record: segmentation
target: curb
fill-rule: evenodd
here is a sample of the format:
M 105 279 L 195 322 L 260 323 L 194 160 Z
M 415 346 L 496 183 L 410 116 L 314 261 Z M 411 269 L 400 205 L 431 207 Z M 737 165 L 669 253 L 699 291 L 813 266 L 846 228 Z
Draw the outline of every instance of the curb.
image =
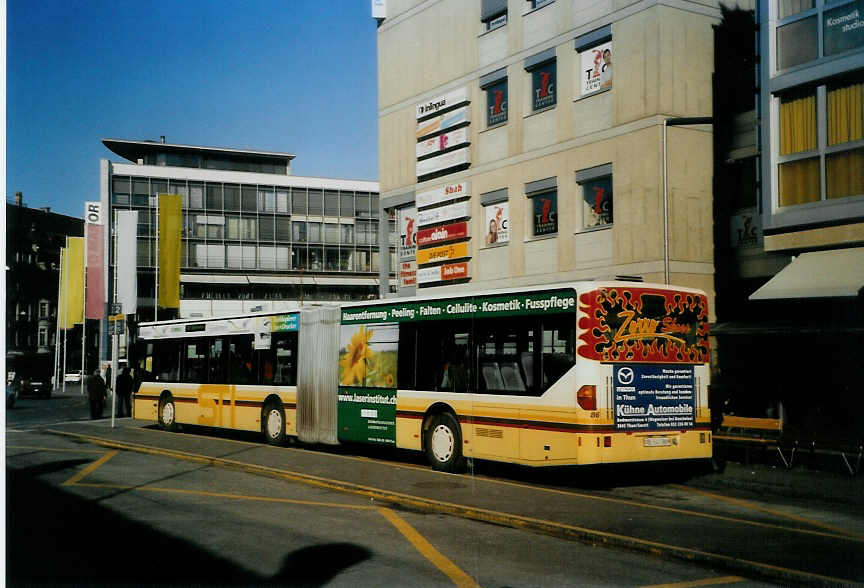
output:
M 567 540 L 575 540 L 589 545 L 620 548 L 670 559 L 723 568 L 733 572 L 774 581 L 822 586 L 854 585 L 852 580 L 836 578 L 708 552 L 535 518 L 435 500 L 412 495 L 387 491 L 377 488 L 232 460 L 112 440 L 84 434 L 48 429 L 47 433 L 79 439 L 95 445 L 205 464 L 210 466 L 307 484 L 331 490 L 368 497 L 372 500 L 416 510 L 455 516 L 467 519 L 536 532 Z

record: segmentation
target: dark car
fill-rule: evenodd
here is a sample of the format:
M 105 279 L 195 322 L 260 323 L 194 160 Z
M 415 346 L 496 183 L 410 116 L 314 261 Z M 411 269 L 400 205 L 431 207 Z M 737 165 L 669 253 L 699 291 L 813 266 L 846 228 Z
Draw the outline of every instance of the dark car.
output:
M 7 356 L 7 386 L 14 387 L 18 397 L 27 396 L 36 396 L 44 398 L 50 398 L 53 390 L 52 379 L 52 368 L 49 357 Z

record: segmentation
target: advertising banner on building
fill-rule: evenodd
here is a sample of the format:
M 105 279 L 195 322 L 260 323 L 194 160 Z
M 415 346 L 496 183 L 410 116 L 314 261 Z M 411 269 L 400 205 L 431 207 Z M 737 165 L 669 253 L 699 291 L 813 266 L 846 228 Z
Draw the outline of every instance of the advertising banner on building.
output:
M 615 429 L 621 431 L 683 430 L 695 426 L 695 389 L 694 368 L 690 365 L 659 365 L 631 364 L 629 365 L 614 365 L 613 370 L 613 390 L 615 405 Z M 645 438 L 646 446 L 651 444 L 650 438 Z M 659 444 L 663 443 L 661 437 L 653 442 Z
M 441 155 L 420 161 L 416 162 L 416 176 L 419 178 L 434 173 L 470 164 L 470 149 L 466 147 Z
M 417 286 L 417 262 L 414 260 L 407 261 L 400 262 L 399 283 L 399 288 L 405 288 Z
M 416 137 L 418 140 L 439 132 L 470 122 L 468 107 L 463 107 L 433 118 L 417 123 L 416 132 Z
M 83 237 L 68 237 L 63 259 L 61 289 L 61 309 L 60 320 L 62 329 L 72 329 L 75 325 L 83 322 L 84 300 L 84 252 L 85 246 Z
M 453 244 L 440 246 L 426 249 L 422 249 L 417 252 L 417 261 L 418 265 L 433 263 L 464 258 L 469 256 L 468 242 L 461 242 Z
M 86 250 L 86 284 L 85 317 L 89 319 L 100 319 L 104 317 L 105 313 L 104 255 L 104 225 L 87 222 L 85 226 L 87 243 Z
M 135 314 L 137 310 L 137 240 L 136 236 L 138 217 L 138 211 L 132 210 L 119 210 L 117 214 L 117 235 L 116 239 L 117 261 L 117 302 L 121 302 L 125 314 Z
M 579 57 L 581 66 L 580 95 L 586 96 L 612 87 L 612 41 L 607 42 L 581 52 Z
M 179 308 L 180 298 L 180 268 L 182 225 L 181 200 L 180 194 L 160 194 L 159 198 L 158 279 L 158 306 L 162 308 Z
M 740 248 L 760 246 L 762 241 L 761 216 L 755 209 L 749 212 L 744 212 L 732 215 L 730 219 L 730 242 L 733 248 Z
M 465 198 L 470 196 L 469 182 L 462 182 L 460 183 L 446 184 L 432 190 L 420 193 L 416 195 L 416 206 L 419 208 L 442 204 L 454 200 Z
M 430 209 L 424 210 L 417 213 L 418 223 L 419 226 L 424 226 L 432 224 L 439 224 L 447 221 L 470 216 L 470 201 L 465 201 Z
M 468 261 L 425 268 L 418 268 L 417 275 L 417 280 L 418 284 L 427 284 L 437 282 L 461 279 L 469 277 L 468 268 Z
M 399 242 L 398 246 L 399 258 L 402 261 L 408 261 L 415 259 L 417 244 L 417 209 L 413 207 L 409 208 L 402 208 L 397 211 L 399 226 Z
M 582 182 L 583 194 L 583 218 L 584 228 L 594 228 L 612 224 L 613 218 L 612 177 L 605 177 Z
M 463 127 L 453 131 L 444 133 L 421 141 L 416 145 L 416 157 L 419 158 L 451 148 L 467 144 L 469 142 L 468 127 Z
M 509 202 L 504 202 L 488 205 L 484 207 L 484 225 L 486 232 L 484 239 L 486 245 L 490 245 L 501 244 L 509 242 Z
M 469 226 L 467 221 L 460 222 L 427 228 L 419 230 L 417 236 L 417 243 L 419 247 L 423 247 L 467 238 L 469 235 Z
M 468 102 L 468 91 L 467 87 L 462 87 L 443 95 L 417 105 L 416 110 L 416 118 L 420 119 L 452 107 Z
M 556 233 L 558 229 L 557 220 L 557 192 L 550 192 L 532 197 L 534 235 L 537 236 Z

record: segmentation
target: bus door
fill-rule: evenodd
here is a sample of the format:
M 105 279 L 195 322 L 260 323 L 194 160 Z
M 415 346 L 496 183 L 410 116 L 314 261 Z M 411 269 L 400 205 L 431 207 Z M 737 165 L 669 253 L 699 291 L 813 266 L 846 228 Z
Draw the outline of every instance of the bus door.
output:
M 199 411 L 198 424 L 209 426 L 224 426 L 221 398 L 227 388 L 228 380 L 228 352 L 226 339 L 222 337 L 217 337 L 208 340 L 208 353 L 206 385 L 199 386 L 198 393 L 198 405 Z

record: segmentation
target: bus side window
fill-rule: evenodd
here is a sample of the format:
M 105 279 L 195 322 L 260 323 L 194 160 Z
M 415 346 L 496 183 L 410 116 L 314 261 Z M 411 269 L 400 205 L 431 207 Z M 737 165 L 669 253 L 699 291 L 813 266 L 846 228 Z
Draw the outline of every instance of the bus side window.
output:
M 183 372 L 183 376 L 182 381 L 190 383 L 206 383 L 207 353 L 207 343 L 203 340 L 187 340 L 183 342 L 183 353 L 182 351 L 183 362 L 182 366 Z
M 178 342 L 170 340 L 154 341 L 153 359 L 155 379 L 164 382 L 175 382 L 179 381 L 179 368 L 180 352 Z
M 415 385 L 417 372 L 417 325 L 402 322 L 399 326 L 398 362 L 397 375 L 397 386 L 401 389 L 412 390 L 416 389 Z
M 227 355 L 225 352 L 224 340 L 221 338 L 211 339 L 209 344 L 208 363 L 208 383 L 226 383 L 226 365 Z
M 275 366 L 273 380 L 273 384 L 278 385 L 296 385 L 297 377 L 297 344 L 298 336 L 296 332 L 289 332 L 285 333 L 273 334 L 271 341 L 272 348 L 275 352 Z
M 422 390 L 467 392 L 473 389 L 472 380 L 470 338 L 471 326 L 470 321 L 438 321 L 423 324 L 418 330 L 417 345 L 418 349 L 417 388 Z
M 228 338 L 228 361 L 230 372 L 230 384 L 257 384 L 257 380 L 255 367 L 253 364 L 254 357 L 253 350 L 253 336 L 249 335 L 243 335 Z
M 543 318 L 543 390 L 548 389 L 575 364 L 575 323 L 573 315 L 558 315 Z

